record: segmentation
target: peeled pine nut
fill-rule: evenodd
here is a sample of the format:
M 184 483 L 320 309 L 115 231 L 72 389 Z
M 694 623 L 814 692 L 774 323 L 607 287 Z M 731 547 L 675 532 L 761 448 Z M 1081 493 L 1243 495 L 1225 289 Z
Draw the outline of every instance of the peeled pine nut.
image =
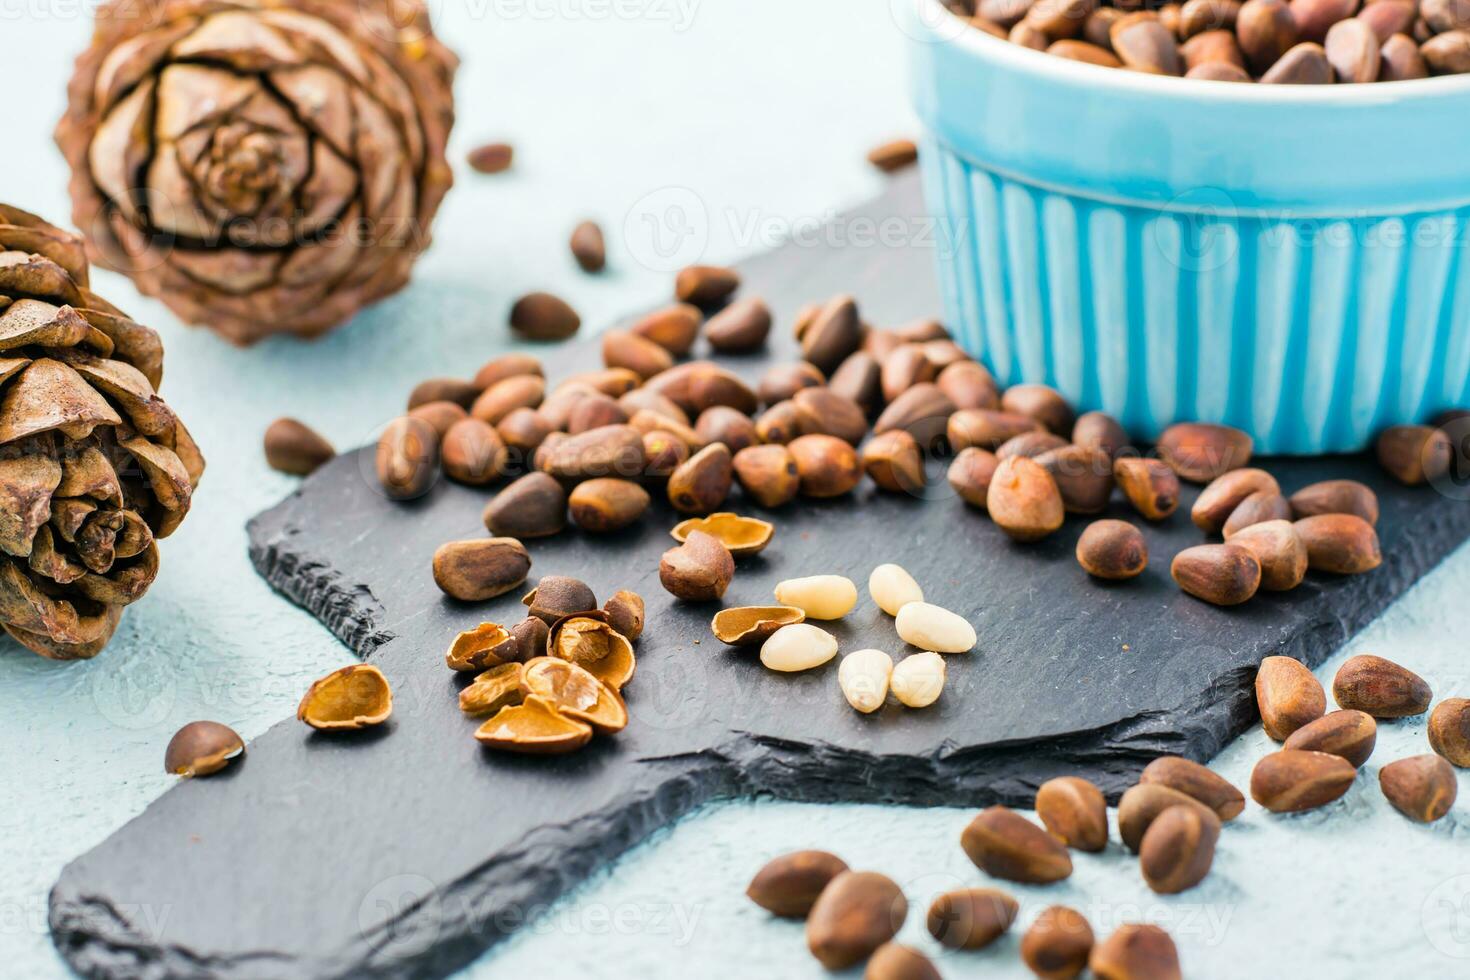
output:
M 875 568 L 870 576 L 868 585 L 870 593 L 876 604 L 888 615 L 895 616 L 904 604 L 912 602 L 922 601 L 924 597 L 921 588 L 908 572 L 896 564 L 884 564 Z
M 883 651 L 872 649 L 857 650 L 845 656 L 839 666 L 838 681 L 844 696 L 854 709 L 864 713 L 870 713 L 882 707 L 886 699 L 893 667 L 892 658 Z
M 784 626 L 769 637 L 762 646 L 760 656 L 761 662 L 769 669 L 781 672 L 794 672 L 810 669 L 826 663 L 836 655 L 838 647 L 837 639 L 820 628 L 810 624 L 802 623 Z
M 841 618 L 853 609 L 856 604 L 858 596 L 856 587 L 850 579 L 836 575 L 820 575 L 783 581 L 776 586 L 774 592 L 777 603 L 797 607 L 803 610 L 810 619 L 833 620 Z
M 900 637 L 906 642 L 925 650 L 943 653 L 960 653 L 969 651 L 976 645 L 977 637 L 974 628 L 964 619 L 956 614 L 937 606 L 922 602 L 912 602 L 903 606 L 897 613 L 895 626 Z
M 889 681 L 891 691 L 900 702 L 909 708 L 922 708 L 931 705 L 939 698 L 945 683 L 946 667 L 944 660 L 939 654 L 932 652 L 921 652 L 904 658 L 893 668 Z

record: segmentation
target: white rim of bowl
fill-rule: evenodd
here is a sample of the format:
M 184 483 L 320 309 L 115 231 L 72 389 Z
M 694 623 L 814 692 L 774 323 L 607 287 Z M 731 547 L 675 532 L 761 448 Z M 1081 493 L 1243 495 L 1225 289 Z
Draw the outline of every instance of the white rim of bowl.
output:
M 968 25 L 940 0 L 911 0 L 917 8 L 929 8 L 919 14 L 921 24 L 934 25 L 933 13 L 952 19 L 961 29 L 951 38 L 937 37 L 920 43 L 960 45 L 982 58 L 1002 63 L 1021 74 L 1054 75 L 1079 84 L 1105 86 L 1135 92 L 1141 95 L 1196 101 L 1203 99 L 1246 104 L 1265 102 L 1284 104 L 1388 105 L 1419 97 L 1470 95 L 1470 73 L 1391 82 L 1320 85 L 1275 85 L 1235 83 L 1161 76 L 1124 69 L 1109 68 L 1052 55 L 1004 40 Z

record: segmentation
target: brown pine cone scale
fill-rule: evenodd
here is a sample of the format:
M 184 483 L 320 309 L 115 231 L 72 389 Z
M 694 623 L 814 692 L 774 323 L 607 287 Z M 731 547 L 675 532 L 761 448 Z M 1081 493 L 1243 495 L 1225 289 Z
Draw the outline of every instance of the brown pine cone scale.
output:
M 158 540 L 174 532 L 186 514 L 205 463 L 187 430 L 156 392 L 162 376 L 162 348 L 156 335 L 91 293 L 82 241 L 19 209 L 0 205 L 0 626 L 33 651 L 55 659 L 91 658 L 110 640 L 124 607 L 142 597 L 159 572 Z

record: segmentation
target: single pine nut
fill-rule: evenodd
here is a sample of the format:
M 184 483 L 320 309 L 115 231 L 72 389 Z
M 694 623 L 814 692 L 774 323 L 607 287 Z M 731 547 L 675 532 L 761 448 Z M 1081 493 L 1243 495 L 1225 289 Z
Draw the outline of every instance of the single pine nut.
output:
M 890 689 L 900 702 L 909 708 L 923 708 L 933 704 L 939 697 L 945 684 L 946 666 L 942 657 L 933 652 L 923 652 L 906 657 L 894 667 L 890 679 Z
M 882 707 L 886 698 L 893 669 L 892 659 L 887 653 L 874 649 L 863 649 L 846 655 L 839 666 L 838 677 L 839 686 L 850 705 L 859 712 L 870 713 Z
M 818 627 L 805 623 L 783 627 L 771 636 L 762 646 L 760 657 L 762 663 L 769 669 L 782 672 L 794 672 L 810 669 L 826 663 L 836 655 L 838 647 L 836 638 Z
M 854 583 L 844 576 L 832 575 L 820 575 L 783 581 L 776 586 L 774 593 L 778 604 L 800 607 L 811 619 L 832 620 L 841 618 L 853 609 L 856 604 L 858 596 Z
M 969 651 L 976 645 L 977 637 L 974 628 L 964 619 L 956 614 L 937 606 L 923 602 L 911 602 L 901 608 L 896 615 L 896 627 L 900 637 L 907 642 L 922 649 L 943 653 L 960 653 Z
M 921 602 L 924 598 L 921 588 L 908 572 L 896 564 L 884 564 L 875 568 L 871 574 L 868 585 L 870 593 L 876 604 L 886 613 L 891 616 L 896 616 L 901 607 L 910 602 Z

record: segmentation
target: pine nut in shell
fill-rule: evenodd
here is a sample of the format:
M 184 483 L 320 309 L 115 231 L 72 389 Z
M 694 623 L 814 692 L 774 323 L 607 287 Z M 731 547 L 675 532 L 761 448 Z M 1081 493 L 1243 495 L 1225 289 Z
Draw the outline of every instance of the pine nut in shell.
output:
M 1100 789 L 1092 783 L 1079 777 L 1059 777 L 1046 781 L 1038 790 L 1034 807 L 1038 817 L 1052 835 L 1070 847 L 1089 852 L 1101 852 L 1106 848 L 1108 837 L 1107 802 Z

